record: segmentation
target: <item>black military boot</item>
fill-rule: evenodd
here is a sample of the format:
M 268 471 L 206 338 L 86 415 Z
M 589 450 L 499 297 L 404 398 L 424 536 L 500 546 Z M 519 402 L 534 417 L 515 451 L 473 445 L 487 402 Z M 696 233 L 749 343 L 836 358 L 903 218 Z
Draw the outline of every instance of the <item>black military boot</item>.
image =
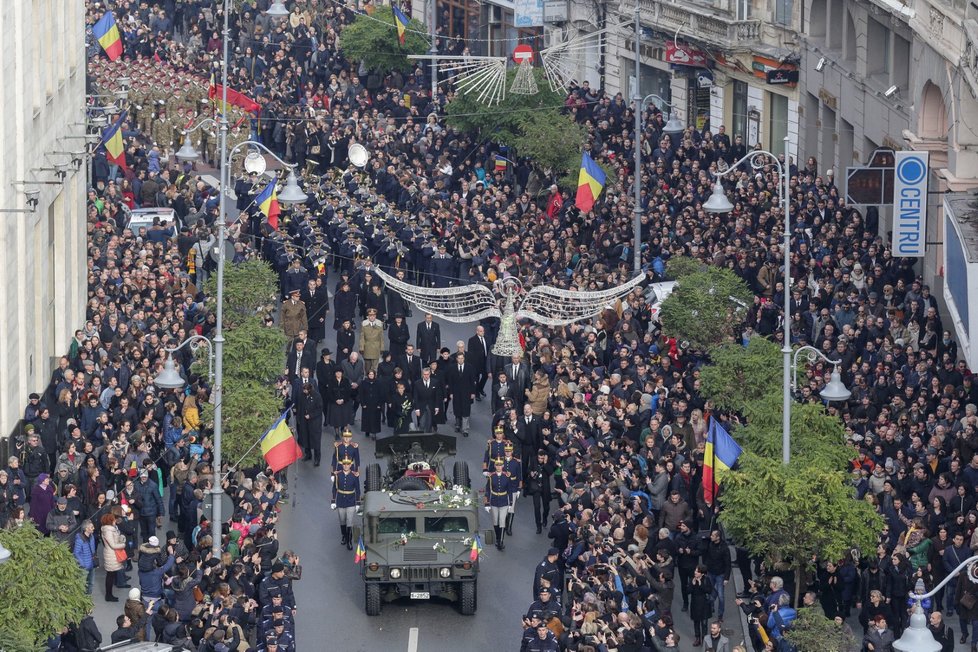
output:
M 493 527 L 496 539 L 495 545 L 498 550 L 502 549 L 501 545 L 502 541 L 502 528 L 497 526 Z
M 352 526 L 347 526 L 346 547 L 349 550 L 353 550 L 352 531 Z
M 342 535 L 341 540 L 341 545 L 346 545 L 348 541 L 348 530 L 347 526 L 341 526 L 341 531 Z
M 504 537 L 505 539 L 505 529 L 500 527 L 500 533 L 498 543 L 498 547 L 500 551 L 505 550 Z
M 506 518 L 506 522 L 505 533 L 511 537 L 513 533 L 512 531 L 512 527 L 514 516 L 513 514 L 507 514 Z

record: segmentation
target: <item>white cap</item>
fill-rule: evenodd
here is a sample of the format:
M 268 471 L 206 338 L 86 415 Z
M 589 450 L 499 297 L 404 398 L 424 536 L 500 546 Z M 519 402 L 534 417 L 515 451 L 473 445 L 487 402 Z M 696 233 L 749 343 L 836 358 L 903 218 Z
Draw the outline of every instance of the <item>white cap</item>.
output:
M 155 547 L 159 546 L 159 541 L 158 537 L 154 536 L 150 536 L 148 540 L 148 544 Z
M 131 588 L 128 594 L 128 600 L 140 600 L 141 596 L 140 589 L 138 588 Z

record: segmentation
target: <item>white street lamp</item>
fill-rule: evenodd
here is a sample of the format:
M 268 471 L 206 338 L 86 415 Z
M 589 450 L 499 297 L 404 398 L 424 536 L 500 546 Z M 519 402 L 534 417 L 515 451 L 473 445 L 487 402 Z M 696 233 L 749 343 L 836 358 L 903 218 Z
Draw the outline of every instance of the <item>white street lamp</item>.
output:
M 966 576 L 958 581 L 966 581 L 973 584 L 978 583 L 978 578 L 975 574 L 978 554 L 965 560 L 960 564 L 939 583 L 928 592 L 923 594 L 914 593 L 909 596 L 914 602 L 909 628 L 905 629 L 900 639 L 893 643 L 893 648 L 898 652 L 938 652 L 942 651 L 942 645 L 935 640 L 927 625 L 927 618 L 921 606 L 923 600 L 934 596 L 963 570 L 967 568 Z

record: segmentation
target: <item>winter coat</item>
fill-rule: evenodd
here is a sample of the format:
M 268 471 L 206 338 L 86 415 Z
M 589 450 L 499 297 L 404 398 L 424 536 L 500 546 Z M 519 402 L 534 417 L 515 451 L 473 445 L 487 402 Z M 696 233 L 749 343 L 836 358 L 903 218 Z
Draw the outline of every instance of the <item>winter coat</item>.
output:
M 549 379 L 546 377 L 541 378 L 535 378 L 532 387 L 528 390 L 527 401 L 531 406 L 532 413 L 536 416 L 542 416 L 547 408 L 550 391 Z
M 362 406 L 361 421 L 361 430 L 365 433 L 379 433 L 381 429 L 381 419 L 385 398 L 382 384 L 377 380 L 366 379 L 358 386 L 358 399 Z
M 46 527 L 52 538 L 63 543 L 68 543 L 73 535 L 72 531 L 76 525 L 76 520 L 71 511 L 67 507 L 63 512 L 57 507 L 49 511 L 45 520 Z M 60 532 L 60 526 L 67 526 L 67 532 Z
M 171 586 L 174 590 L 173 603 L 173 607 L 177 612 L 181 622 L 186 622 L 190 620 L 191 614 L 197 603 L 194 594 L 194 588 L 200 584 L 202 577 L 202 571 L 198 568 L 193 575 L 182 581 L 178 580 L 174 582 Z
M 116 525 L 103 525 L 101 529 L 102 545 L 102 565 L 105 571 L 109 572 L 121 570 L 123 566 L 116 558 L 115 550 L 124 550 L 126 547 L 126 540 Z
M 652 509 L 657 512 L 661 510 L 667 499 L 670 479 L 667 472 L 663 472 L 656 475 L 648 484 L 648 494 L 650 497 Z
M 47 514 L 54 509 L 55 503 L 55 497 L 53 487 L 50 486 L 46 489 L 41 486 L 40 482 L 45 474 L 40 474 L 39 481 L 34 486 L 31 491 L 30 517 L 37 526 L 39 531 L 43 534 L 48 534 L 47 523 Z
M 139 503 L 139 515 L 143 518 L 153 518 L 163 515 L 164 508 L 158 484 L 149 479 L 145 483 L 140 480 L 135 483 L 135 492 L 138 497 Z
M 378 319 L 372 326 L 369 320 L 364 320 L 362 324 L 362 329 L 359 350 L 364 359 L 369 360 L 377 360 L 381 357 L 381 353 L 383 349 L 383 325 Z
M 307 311 L 304 303 L 297 301 L 294 304 L 290 299 L 281 304 L 281 322 L 284 334 L 290 339 L 298 336 L 300 330 L 307 330 L 308 326 Z
M 95 567 L 97 546 L 94 535 L 87 537 L 82 532 L 78 532 L 75 536 L 73 547 L 73 554 L 80 567 L 85 570 L 90 570 Z
M 695 584 L 690 580 L 689 588 L 690 596 L 690 618 L 694 620 L 708 620 L 713 614 L 713 602 L 712 598 L 713 588 L 713 583 L 707 575 L 703 575 L 699 584 Z
M 139 549 L 138 574 L 141 594 L 143 598 L 161 598 L 163 594 L 163 576 L 172 569 L 176 559 L 172 556 L 168 556 L 165 562 L 161 565 L 159 564 L 160 556 L 160 547 L 147 544 L 142 544 Z

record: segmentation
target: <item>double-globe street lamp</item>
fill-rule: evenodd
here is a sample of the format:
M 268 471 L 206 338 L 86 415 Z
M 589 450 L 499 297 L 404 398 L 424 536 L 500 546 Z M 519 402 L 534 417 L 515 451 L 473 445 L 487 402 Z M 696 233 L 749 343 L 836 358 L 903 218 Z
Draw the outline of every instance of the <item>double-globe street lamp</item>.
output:
M 714 184 L 711 196 L 703 205 L 703 209 L 710 213 L 728 214 L 734 210 L 734 205 L 727 197 L 721 183 L 723 177 L 747 162 L 753 170 L 760 171 L 768 165 L 774 165 L 779 175 L 779 192 L 784 221 L 783 245 L 784 273 L 784 306 L 782 355 L 783 359 L 783 411 L 782 434 L 782 461 L 786 465 L 790 462 L 791 444 L 790 421 L 791 417 L 792 389 L 796 386 L 792 381 L 792 351 L 790 335 L 791 317 L 790 310 L 791 288 L 790 251 L 791 229 L 789 197 L 790 191 L 790 181 L 786 167 L 773 152 L 755 149 L 722 171 L 714 173 Z M 828 402 L 846 400 L 852 395 L 841 381 L 839 362 L 832 360 L 813 347 L 807 346 L 799 349 L 795 355 L 796 363 L 798 353 L 805 352 L 809 361 L 813 362 L 818 357 L 834 365 L 830 381 L 819 395 Z M 789 138 L 784 137 L 784 146 L 787 153 Z

